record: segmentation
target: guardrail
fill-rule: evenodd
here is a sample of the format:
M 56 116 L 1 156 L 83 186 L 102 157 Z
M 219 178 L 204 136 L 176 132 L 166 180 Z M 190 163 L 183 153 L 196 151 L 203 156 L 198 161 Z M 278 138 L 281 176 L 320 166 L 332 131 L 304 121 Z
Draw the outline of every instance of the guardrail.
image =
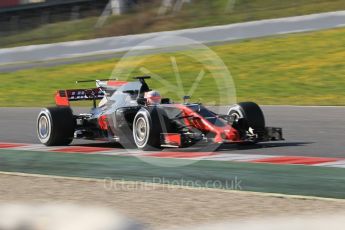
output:
M 38 2 L 32 3 L 26 3 L 24 4 L 20 3 L 12 6 L 2 7 L 0 9 L 0 13 L 19 12 L 17 11 L 25 10 L 29 10 L 39 8 L 49 7 L 65 5 L 79 3 L 83 3 L 88 2 L 86 3 L 95 2 L 99 0 L 49 0 L 47 1 Z
M 0 33 L 5 35 L 37 27 L 43 24 L 52 23 L 63 21 L 72 20 L 95 16 L 99 16 L 108 2 L 110 0 L 68 0 L 60 1 L 54 0 L 49 2 L 19 5 L 14 7 L 4 8 L 0 8 Z

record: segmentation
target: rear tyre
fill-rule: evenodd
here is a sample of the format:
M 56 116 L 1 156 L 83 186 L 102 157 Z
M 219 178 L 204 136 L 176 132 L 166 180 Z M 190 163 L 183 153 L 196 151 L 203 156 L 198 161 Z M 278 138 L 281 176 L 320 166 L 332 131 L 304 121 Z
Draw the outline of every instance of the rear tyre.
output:
M 230 108 L 230 109 L 227 114 L 235 117 L 235 124 L 239 127 L 235 127 L 241 130 L 248 131 L 250 127 L 251 128 L 255 131 L 254 132 L 258 134 L 259 138 L 260 139 L 263 134 L 265 130 L 265 120 L 264 115 L 261 109 L 256 103 L 252 102 L 242 102 L 237 104 Z M 251 144 L 256 142 L 248 142 L 248 144 Z
M 163 110 L 155 107 L 145 109 L 141 109 L 136 115 L 134 119 L 133 126 L 133 138 L 137 148 L 146 151 L 151 150 L 161 150 L 161 143 L 160 136 L 162 132 L 168 132 L 169 128 L 169 124 L 166 115 Z
M 73 116 L 72 110 L 68 107 L 54 107 L 50 108 L 46 108 L 42 109 L 38 116 L 37 121 L 37 132 L 38 138 L 43 145 L 50 146 L 55 146 L 68 145 L 72 142 L 74 134 L 75 126 L 75 120 Z

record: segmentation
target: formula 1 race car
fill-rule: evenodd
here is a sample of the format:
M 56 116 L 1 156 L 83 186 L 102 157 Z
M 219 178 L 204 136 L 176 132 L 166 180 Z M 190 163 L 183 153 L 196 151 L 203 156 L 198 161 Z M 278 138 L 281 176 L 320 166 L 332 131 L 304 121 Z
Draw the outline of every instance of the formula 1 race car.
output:
M 136 77 L 134 82 L 128 82 L 113 80 L 96 80 L 97 88 L 85 89 L 59 90 L 55 95 L 56 107 L 42 109 L 38 116 L 37 123 L 37 132 L 39 140 L 47 146 L 64 145 L 70 144 L 74 138 L 118 142 L 125 147 L 133 147 L 145 150 L 152 150 L 164 147 L 185 147 L 192 146 L 198 143 L 214 144 L 233 143 L 241 144 L 283 140 L 281 128 L 266 127 L 263 113 L 259 106 L 252 102 L 244 102 L 231 106 L 227 114 L 216 114 L 199 103 L 190 103 L 186 101 L 191 98 L 184 96 L 184 103 L 173 103 L 169 98 L 160 98 L 159 94 L 152 93 L 145 80 L 151 78 L 148 76 Z M 93 100 L 93 107 L 88 114 L 73 114 L 70 101 Z M 98 106 L 96 100 L 101 100 Z

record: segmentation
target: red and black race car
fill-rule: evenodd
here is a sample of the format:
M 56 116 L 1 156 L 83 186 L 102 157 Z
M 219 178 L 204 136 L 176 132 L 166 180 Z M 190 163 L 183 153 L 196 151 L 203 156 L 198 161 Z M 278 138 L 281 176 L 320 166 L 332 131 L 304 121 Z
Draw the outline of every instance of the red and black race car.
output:
M 259 106 L 252 102 L 244 102 L 231 106 L 227 114 L 216 114 L 199 103 L 173 103 L 167 98 L 160 99 L 159 95 L 152 94 L 153 99 L 158 99 L 160 103 L 154 103 L 147 96 L 151 90 L 145 81 L 149 76 L 137 77 L 135 82 L 128 82 L 113 80 L 96 80 L 97 88 L 87 89 L 59 90 L 55 95 L 56 107 L 42 109 L 38 116 L 37 123 L 37 132 L 39 140 L 47 146 L 62 145 L 69 145 L 73 139 L 77 138 L 118 142 L 125 147 L 136 147 L 143 150 L 159 149 L 163 147 L 186 147 L 198 144 L 213 144 L 236 143 L 240 144 L 282 140 L 282 128 L 266 127 L 263 113 Z M 93 100 L 93 108 L 87 114 L 73 114 L 70 102 L 79 100 Z M 97 107 L 96 100 L 102 100 Z M 186 95 L 185 99 L 190 99 Z

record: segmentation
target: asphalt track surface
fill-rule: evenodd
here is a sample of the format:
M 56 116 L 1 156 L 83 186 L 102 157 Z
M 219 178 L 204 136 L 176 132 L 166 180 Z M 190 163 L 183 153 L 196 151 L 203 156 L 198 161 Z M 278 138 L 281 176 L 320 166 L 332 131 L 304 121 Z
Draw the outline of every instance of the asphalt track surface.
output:
M 223 42 L 277 35 L 310 31 L 341 27 L 345 27 L 345 11 L 333 12 L 301 16 L 256 21 L 218 26 L 188 29 L 175 31 L 170 31 L 133 35 L 78 41 L 21 47 L 0 49 L 0 71 L 3 72 L 35 67 L 50 66 L 57 62 L 59 64 L 96 60 L 119 56 L 113 53 L 125 52 L 132 49 L 141 50 L 156 50 L 153 52 L 159 52 L 163 49 L 174 47 L 173 50 L 179 47 L 191 45 L 194 42 L 207 44 L 212 43 Z M 142 43 L 151 39 L 156 39 L 151 43 Z M 188 39 L 178 39 L 170 36 L 176 36 Z M 61 60 L 63 59 L 72 59 L 70 60 Z
M 313 107 L 291 106 L 262 106 L 266 117 L 266 125 L 271 126 L 282 127 L 286 141 L 264 143 L 249 147 L 239 147 L 235 145 L 225 146 L 221 147 L 218 151 L 240 154 L 262 154 L 282 156 L 303 156 L 326 157 L 337 157 L 341 158 L 345 157 L 345 107 Z M 36 117 L 41 108 L 0 108 L 0 142 L 39 143 L 37 138 L 35 129 Z M 77 145 L 86 145 L 91 144 L 97 146 L 103 146 L 105 144 L 86 141 L 75 140 L 72 144 Z M 76 108 L 74 112 L 86 112 L 87 108 Z M 220 111 L 226 112 L 226 107 L 221 107 Z

